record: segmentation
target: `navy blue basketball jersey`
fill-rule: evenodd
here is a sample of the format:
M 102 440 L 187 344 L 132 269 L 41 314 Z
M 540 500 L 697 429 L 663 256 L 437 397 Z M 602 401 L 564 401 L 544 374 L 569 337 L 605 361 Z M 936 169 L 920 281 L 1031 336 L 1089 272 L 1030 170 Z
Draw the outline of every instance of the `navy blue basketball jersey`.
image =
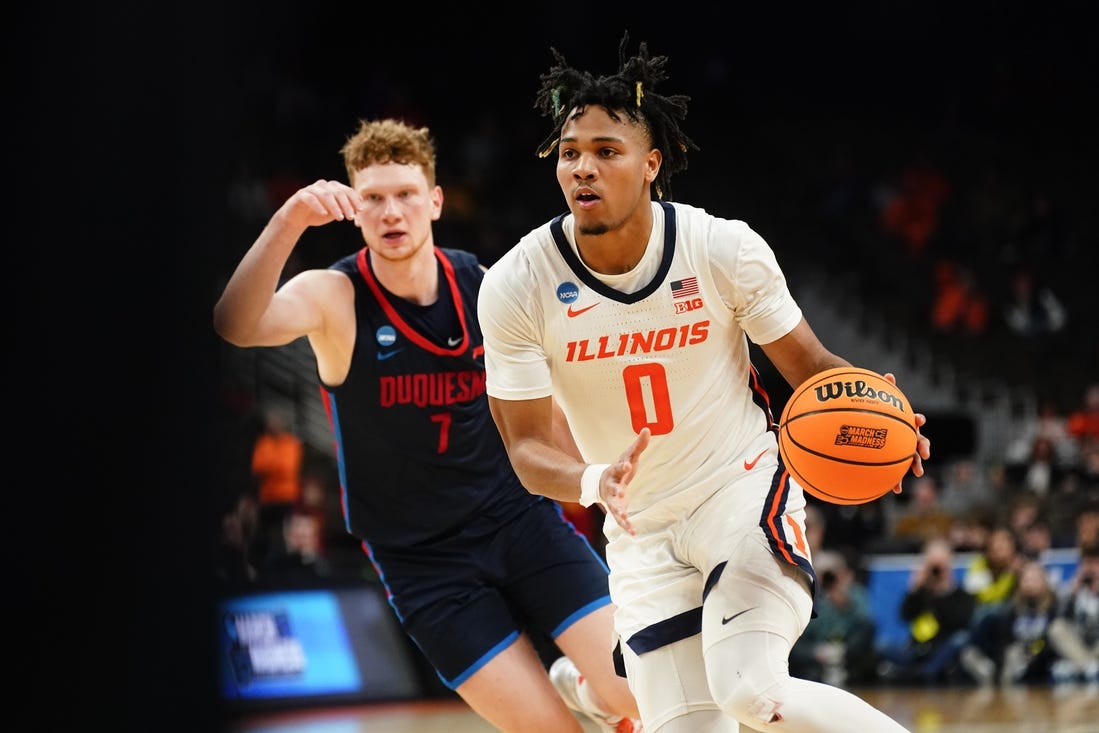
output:
M 330 387 L 321 382 L 321 392 L 334 433 L 341 488 L 341 503 L 348 533 L 371 544 L 391 548 L 404 548 L 461 534 L 475 535 L 492 529 L 543 498 L 527 492 L 514 472 L 487 404 L 483 342 L 475 307 L 484 272 L 472 253 L 436 247 L 440 287 L 439 301 L 429 306 L 414 305 L 386 291 L 373 275 L 366 247 L 329 267 L 345 273 L 354 283 L 357 332 L 349 372 L 342 386 Z

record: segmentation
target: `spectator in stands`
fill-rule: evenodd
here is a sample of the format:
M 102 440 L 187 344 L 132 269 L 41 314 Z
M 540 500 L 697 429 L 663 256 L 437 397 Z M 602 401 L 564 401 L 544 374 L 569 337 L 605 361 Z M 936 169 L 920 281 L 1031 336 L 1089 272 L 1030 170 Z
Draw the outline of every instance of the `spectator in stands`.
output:
M 1073 464 L 1077 459 L 1078 447 L 1068 428 L 1068 419 L 1060 410 L 1053 399 L 1047 397 L 1040 400 L 1035 414 L 1029 419 L 1023 421 L 1019 434 L 1010 441 L 1005 452 L 1005 462 L 1014 465 L 1023 465 L 1031 459 L 1035 442 L 1040 439 L 1046 439 L 1051 443 L 1056 464 L 1067 466 Z
M 962 580 L 964 589 L 975 596 L 980 611 L 1004 602 L 1012 596 L 1017 584 L 1017 574 L 1023 559 L 1019 551 L 1018 538 L 1009 526 L 1003 525 L 993 528 L 982 551 L 973 558 L 965 569 Z
M 948 461 L 940 485 L 939 502 L 946 510 L 958 517 L 975 511 L 980 512 L 985 511 L 989 506 L 998 505 L 1002 500 L 1002 495 L 997 489 L 987 472 L 982 470 L 980 461 L 973 457 L 961 457 Z
M 252 556 L 256 519 L 255 499 L 247 494 L 243 494 L 234 505 L 220 516 L 220 528 L 215 555 L 215 578 L 223 590 L 231 590 L 256 581 L 257 573 Z
M 1030 493 L 1023 493 L 1014 498 L 1008 509 L 1006 521 L 1006 526 L 1010 528 L 1017 537 L 1021 537 L 1023 530 L 1042 515 L 1043 509 L 1045 503 L 1042 498 Z M 978 548 L 983 550 L 984 546 Z
M 820 579 L 820 589 L 815 601 L 815 614 L 792 649 L 789 662 L 791 675 L 841 687 L 847 684 L 864 684 L 874 679 L 878 659 L 875 647 L 876 624 L 871 613 L 868 588 L 857 580 L 855 571 L 843 553 L 826 550 L 813 553 L 814 565 Z
M 906 593 L 901 603 L 900 616 L 908 624 L 909 638 L 904 644 L 897 646 L 885 645 L 877 650 L 883 661 L 879 668 L 880 675 L 888 681 L 936 684 L 965 679 L 957 657 L 968 642 L 976 599 L 958 583 L 954 570 L 954 553 L 949 541 L 943 538 L 935 538 L 924 544 L 920 564 L 911 572 Z
M 1000 683 L 1006 685 L 1024 682 L 1044 683 L 1049 681 L 1051 667 L 1057 656 L 1047 639 L 1049 625 L 1056 615 L 1057 607 L 1057 595 L 1046 570 L 1037 560 L 1026 560 L 1020 568 L 1017 588 L 1005 612 L 1001 627 L 1008 642 L 1002 653 Z
M 978 552 L 984 548 L 995 522 L 993 509 L 986 507 L 974 507 L 958 515 L 951 527 L 949 539 L 956 552 Z
M 1047 638 L 1050 625 L 1056 615 L 1058 606 L 1056 592 L 1044 567 L 1036 560 L 1025 560 L 1019 568 L 1018 584 L 1010 599 L 980 619 L 960 657 L 963 666 L 977 682 L 983 685 L 993 684 L 997 679 L 997 669 L 1000 684 L 1007 685 L 1022 683 L 1044 683 L 1050 681 L 1051 667 L 1058 657 Z
M 1093 542 L 1080 547 L 1080 557 L 1077 571 L 1064 587 L 1060 595 L 1057 616 L 1051 623 L 1049 631 L 1050 642 L 1061 658 L 1053 667 L 1053 677 L 1055 681 L 1069 681 L 1083 678 L 1090 682 L 1099 681 L 1099 544 Z
M 980 335 L 987 331 L 989 306 L 987 298 L 980 288 L 972 271 L 965 266 L 951 260 L 944 259 L 935 264 L 934 273 L 932 309 L 930 316 L 932 325 L 937 332 L 945 334 Z
M 1024 491 L 1046 498 L 1057 492 L 1065 475 L 1064 468 L 1058 462 L 1053 443 L 1047 437 L 1040 437 L 1035 440 L 1023 474 L 1020 488 Z
M 1099 382 L 1087 386 L 1083 400 L 1083 404 L 1068 415 L 1066 422 L 1066 431 L 1074 438 L 1079 441 L 1084 441 L 1088 439 L 1099 441 Z
M 1099 502 L 1089 502 L 1080 507 L 1077 511 L 1075 523 L 1076 534 L 1074 543 L 1076 547 L 1082 548 L 1094 545 L 1099 546 Z
M 264 580 L 292 584 L 306 584 L 327 579 L 333 575 L 331 565 L 324 551 L 323 536 L 324 518 L 320 509 L 299 503 L 284 517 L 282 542 L 271 550 L 263 565 L 262 574 Z
M 1061 332 L 1065 327 L 1068 317 L 1067 310 L 1061 299 L 1048 286 L 1036 284 L 1034 274 L 1028 266 L 1020 265 L 1011 275 L 1008 299 L 1003 308 L 1003 316 L 1009 328 L 1015 333 L 1028 339 L 1040 339 Z
M 303 469 L 301 481 L 301 497 L 296 507 L 307 509 L 316 515 L 319 523 L 320 535 L 326 552 L 330 536 L 342 542 L 347 538 L 343 528 L 342 509 L 334 479 L 328 479 L 323 471 L 318 468 Z
M 1053 546 L 1053 534 L 1051 526 L 1045 514 L 1040 514 L 1018 532 L 1020 553 L 1027 559 L 1041 560 Z
M 1006 525 L 1016 537 L 1020 553 L 1025 557 L 1040 559 L 1044 553 L 1055 545 L 1053 523 L 1050 518 L 1049 501 L 1029 493 L 1024 493 L 1017 496 L 1011 504 L 1006 520 Z
M 258 483 L 260 550 L 265 556 L 277 551 L 282 542 L 283 522 L 293 508 L 301 499 L 301 475 L 304 456 L 304 443 L 291 429 L 286 414 L 279 408 L 270 407 L 264 410 L 264 428 L 252 447 L 252 471 Z
M 891 538 L 896 551 L 917 551 L 931 539 L 949 537 L 956 517 L 940 503 L 940 485 L 937 477 L 933 474 L 928 473 L 921 477 L 910 480 L 909 488 L 901 496 L 909 495 L 908 504 L 899 514 L 892 523 Z
M 1076 495 L 1066 495 L 1059 497 L 1058 501 L 1048 506 L 1054 537 L 1054 546 L 1061 548 L 1079 548 L 1093 544 L 1099 544 L 1099 493 L 1088 491 L 1082 491 Z
M 993 656 L 997 647 L 997 639 L 1001 636 L 997 631 L 1005 606 L 1016 591 L 1018 583 L 1018 572 L 1024 559 L 1019 550 L 1019 542 L 1015 533 L 1009 525 L 998 525 L 992 529 L 983 548 L 974 557 L 965 568 L 962 579 L 963 588 L 974 596 L 976 601 L 971 620 L 969 645 L 979 648 L 986 656 Z M 975 664 L 967 649 L 962 658 L 964 667 L 978 682 L 988 682 L 996 671 L 983 664 Z
M 1099 495 L 1099 439 L 1088 437 L 1081 442 L 1080 454 L 1076 472 L 1083 491 L 1088 492 L 1091 496 Z

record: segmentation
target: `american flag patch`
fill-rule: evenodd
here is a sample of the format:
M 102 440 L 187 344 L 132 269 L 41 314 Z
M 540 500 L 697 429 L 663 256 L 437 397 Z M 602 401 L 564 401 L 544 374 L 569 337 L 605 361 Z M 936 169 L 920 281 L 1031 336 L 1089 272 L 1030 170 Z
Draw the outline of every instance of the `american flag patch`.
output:
M 697 281 L 697 277 L 691 277 L 682 280 L 672 281 L 670 285 L 673 298 L 677 298 L 695 295 L 699 292 Z

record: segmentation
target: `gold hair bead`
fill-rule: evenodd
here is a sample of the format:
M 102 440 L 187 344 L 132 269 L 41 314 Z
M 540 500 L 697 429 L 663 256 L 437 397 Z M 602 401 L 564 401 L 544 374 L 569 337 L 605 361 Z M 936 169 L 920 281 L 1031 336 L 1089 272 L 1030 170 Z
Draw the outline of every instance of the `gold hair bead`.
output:
M 644 95 L 641 81 L 636 81 L 636 106 L 639 107 L 641 106 L 641 102 Z

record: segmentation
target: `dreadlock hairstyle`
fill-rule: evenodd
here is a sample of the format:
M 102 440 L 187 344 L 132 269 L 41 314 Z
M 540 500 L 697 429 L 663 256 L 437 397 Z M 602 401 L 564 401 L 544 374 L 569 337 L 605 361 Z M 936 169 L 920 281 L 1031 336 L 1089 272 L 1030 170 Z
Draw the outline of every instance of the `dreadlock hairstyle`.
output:
M 539 78 L 542 82 L 533 107 L 554 121 L 553 129 L 537 150 L 538 157 L 547 157 L 558 144 L 563 126 L 571 115 L 581 115 L 589 104 L 602 106 L 613 120 L 620 121 L 622 113 L 632 121 L 645 126 L 663 157 L 661 168 L 654 182 L 658 198 L 672 200 L 670 182 L 671 175 L 687 168 L 687 151 L 699 147 L 679 128 L 679 121 L 685 118 L 690 97 L 683 95 L 664 96 L 655 92 L 656 85 L 667 78 L 664 69 L 668 59 L 664 56 L 650 56 L 646 42 L 641 42 L 636 56 L 625 58 L 629 35 L 626 31 L 619 45 L 619 69 L 615 75 L 597 77 L 586 71 L 579 71 L 569 66 L 564 57 L 556 48 L 550 47 L 557 63 Z

